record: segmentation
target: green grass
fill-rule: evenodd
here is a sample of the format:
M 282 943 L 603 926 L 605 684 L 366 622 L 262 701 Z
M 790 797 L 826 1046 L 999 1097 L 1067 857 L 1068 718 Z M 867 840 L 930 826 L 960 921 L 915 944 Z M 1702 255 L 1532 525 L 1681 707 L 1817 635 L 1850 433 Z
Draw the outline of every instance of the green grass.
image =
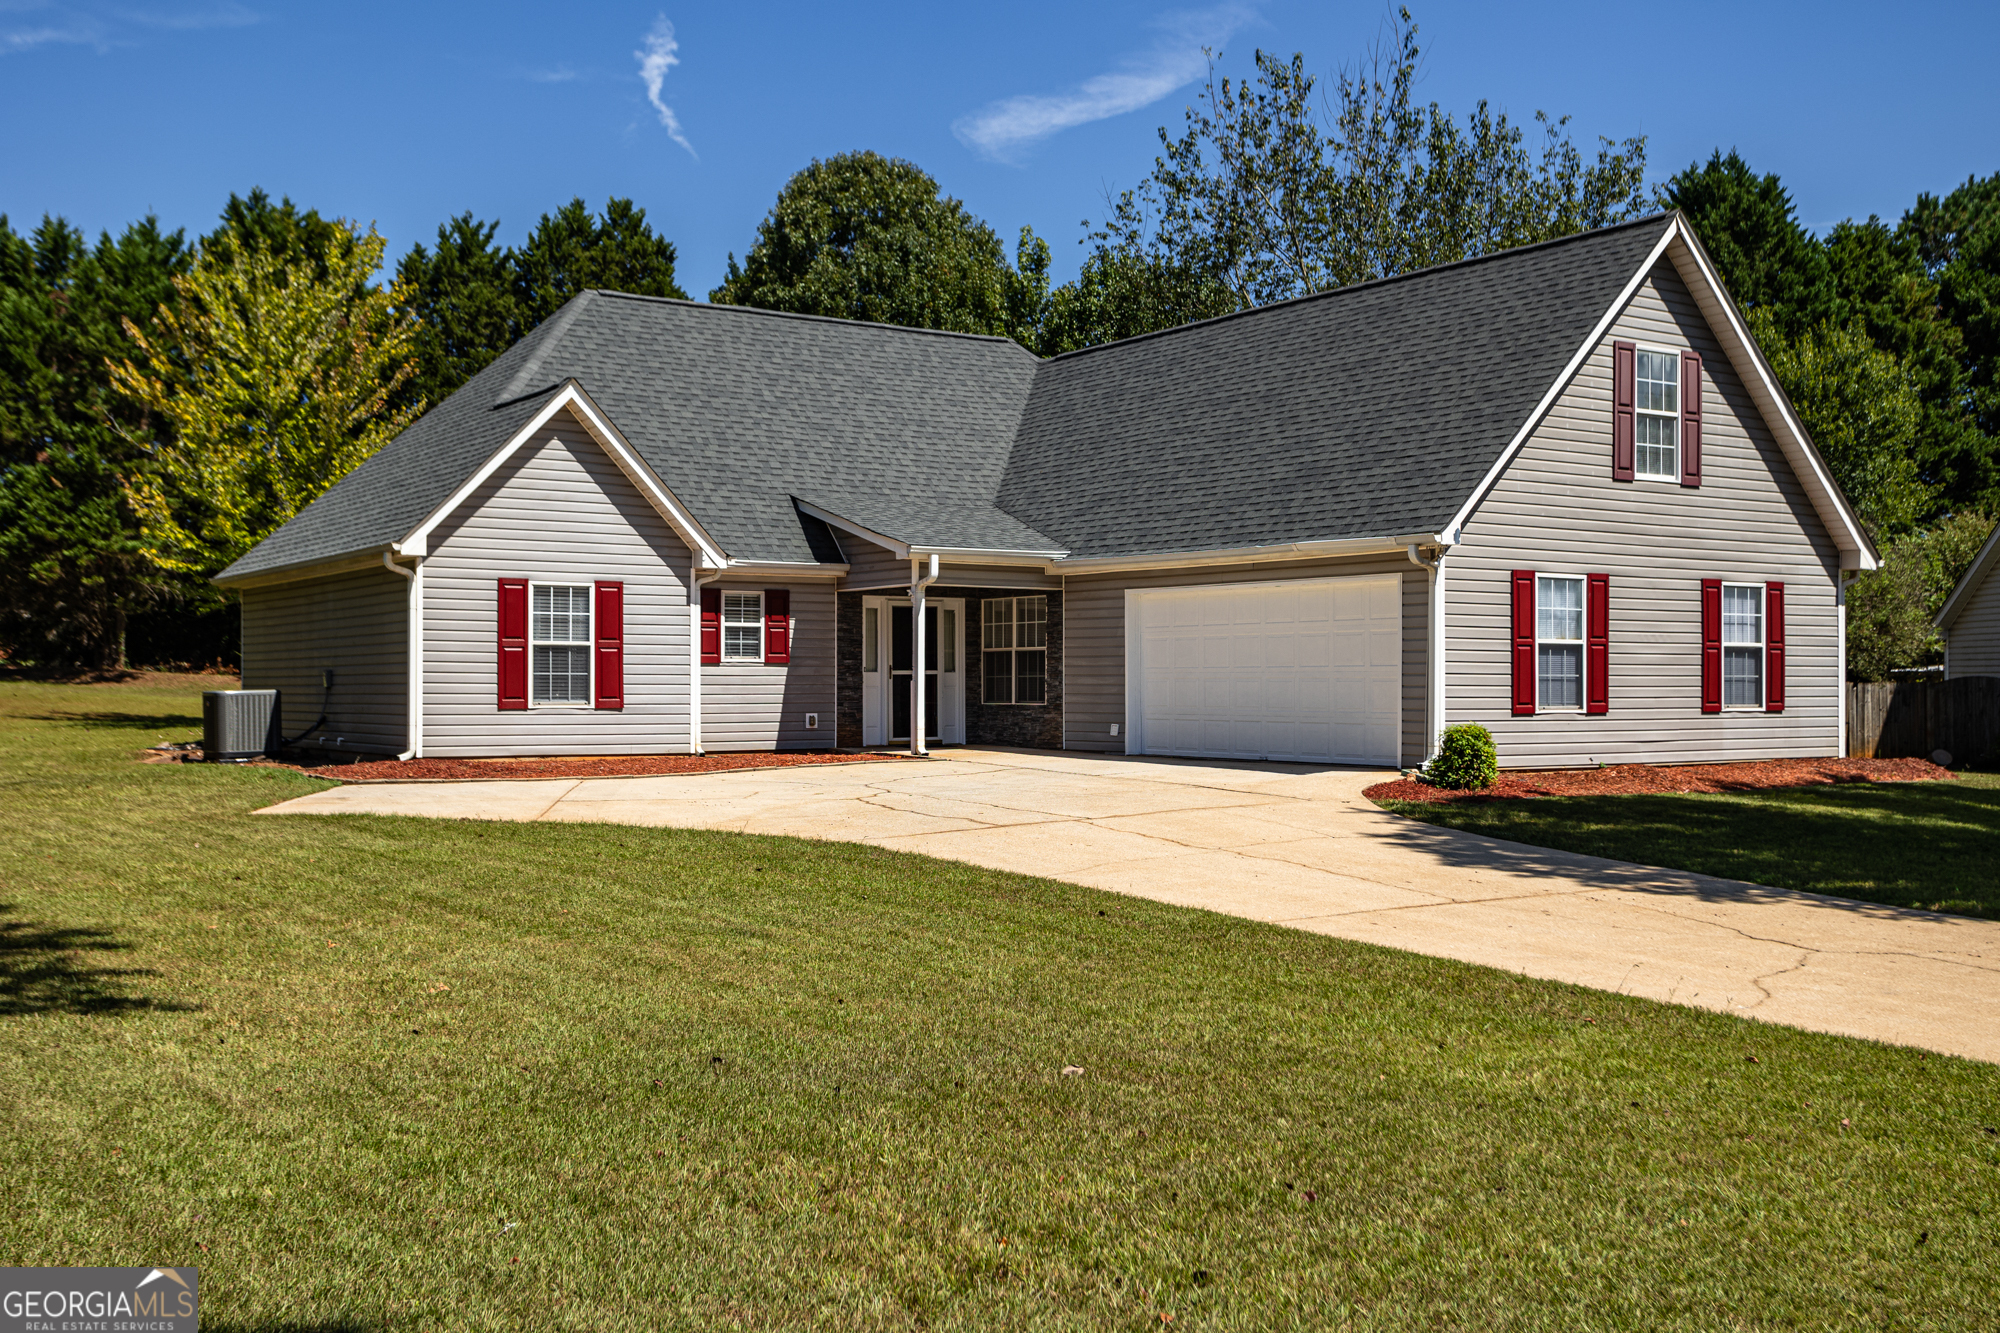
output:
M 138 745 L 195 727 L 192 691 L 0 684 L 0 1263 L 197 1263 L 209 1329 L 1052 1328 L 1172 1329 L 1966 1329 L 2000 1324 L 2000 1069 L 1780 1028 L 861 846 L 622 827 L 251 817 L 251 809 L 322 785 L 286 771 L 134 765 Z
M 2000 775 L 1963 773 L 1955 781 L 1820 786 L 1735 794 L 1597 796 L 1441 803 L 1383 802 L 1385 808 L 1423 821 L 1538 846 L 1891 905 L 2000 917 Z

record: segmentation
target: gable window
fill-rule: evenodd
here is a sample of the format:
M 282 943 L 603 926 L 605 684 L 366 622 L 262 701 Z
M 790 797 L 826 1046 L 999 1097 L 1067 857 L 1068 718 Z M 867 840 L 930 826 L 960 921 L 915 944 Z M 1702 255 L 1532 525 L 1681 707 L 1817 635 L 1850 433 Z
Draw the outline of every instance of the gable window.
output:
M 1008 598 L 987 598 L 982 604 L 982 651 L 983 701 L 988 704 L 1041 704 L 1046 702 L 1046 657 L 1047 597 L 1038 595 Z
M 1679 452 L 1680 396 L 1679 376 L 1680 358 L 1677 352 L 1640 350 L 1636 351 L 1635 396 L 1635 463 L 1638 476 L 1676 480 L 1680 479 Z
M 1722 667 L 1724 708 L 1764 708 L 1765 654 L 1766 641 L 1763 610 L 1765 587 L 1760 584 L 1724 584 L 1722 590 L 1723 602 Z
M 532 703 L 536 705 L 586 705 L 590 704 L 591 585 L 535 584 L 531 586 L 530 642 Z
M 1537 582 L 1537 698 L 1539 710 L 1580 710 L 1583 706 L 1584 629 L 1584 580 L 1581 576 L 1539 575 Z
M 722 617 L 722 656 L 724 661 L 759 662 L 764 658 L 764 631 L 763 594 L 756 592 L 725 592 L 723 596 Z

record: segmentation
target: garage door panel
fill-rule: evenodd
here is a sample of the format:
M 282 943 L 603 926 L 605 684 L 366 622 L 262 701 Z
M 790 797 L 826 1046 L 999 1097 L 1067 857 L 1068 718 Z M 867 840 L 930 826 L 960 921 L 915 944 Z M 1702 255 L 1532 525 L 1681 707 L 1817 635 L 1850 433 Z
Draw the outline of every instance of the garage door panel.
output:
M 1394 575 L 1134 593 L 1132 611 L 1137 662 L 1128 663 L 1128 697 L 1137 722 L 1135 741 L 1144 752 L 1394 764 L 1399 758 L 1401 688 L 1401 580 Z

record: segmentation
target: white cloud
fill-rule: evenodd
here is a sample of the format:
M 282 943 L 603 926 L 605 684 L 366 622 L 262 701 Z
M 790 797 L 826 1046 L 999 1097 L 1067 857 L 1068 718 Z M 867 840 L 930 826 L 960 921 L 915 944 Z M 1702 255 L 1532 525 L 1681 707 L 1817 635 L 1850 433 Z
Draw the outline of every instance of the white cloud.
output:
M 1118 70 L 1093 77 L 1068 93 L 1022 95 L 998 101 L 953 123 L 956 137 L 988 158 L 1012 161 L 1022 149 L 1065 129 L 1140 109 L 1201 77 L 1208 70 L 1204 48 L 1216 48 L 1255 15 L 1250 11 L 1234 5 L 1198 13 L 1170 15 L 1158 24 L 1167 30 L 1151 50 L 1126 58 Z
M 659 115 L 660 121 L 672 139 L 699 160 L 683 131 L 675 112 L 660 96 L 666 73 L 680 62 L 673 24 L 661 15 L 645 38 L 645 48 L 633 54 L 640 63 L 640 76 L 646 86 L 648 99 Z
M 528 71 L 525 76 L 528 80 L 539 83 L 563 83 L 579 80 L 582 76 L 578 71 L 566 64 L 561 64 L 551 69 Z
M 0 54 L 20 53 L 48 45 L 88 45 L 100 53 L 137 43 L 139 30 L 188 31 L 244 26 L 261 21 L 261 15 L 226 0 L 222 3 L 181 8 L 131 9 L 114 6 L 35 3 L 0 3 L 0 13 L 35 13 L 36 20 L 27 24 L 17 21 L 0 24 Z

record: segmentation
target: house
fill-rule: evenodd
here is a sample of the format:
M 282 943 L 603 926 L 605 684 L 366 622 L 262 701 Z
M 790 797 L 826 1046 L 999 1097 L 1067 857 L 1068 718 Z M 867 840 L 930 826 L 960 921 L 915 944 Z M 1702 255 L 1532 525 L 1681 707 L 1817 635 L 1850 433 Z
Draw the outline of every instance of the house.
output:
M 2000 580 L 1993 577 L 1995 569 L 2000 567 L 2000 525 L 1995 528 L 1933 621 L 1946 640 L 1945 675 L 1947 679 L 1981 676 L 2000 676 Z
M 1416 765 L 1448 721 L 1485 723 L 1510 767 L 1843 754 L 1843 572 L 1874 567 L 1873 549 L 1779 389 L 1684 218 L 1673 213 L 1038 361 L 1012 341 L 598 292 L 582 294 L 217 578 L 242 594 L 244 685 L 282 688 L 288 734 L 328 717 L 309 742 L 330 750 L 410 756 L 578 755 L 971 743 L 1299 761 Z

